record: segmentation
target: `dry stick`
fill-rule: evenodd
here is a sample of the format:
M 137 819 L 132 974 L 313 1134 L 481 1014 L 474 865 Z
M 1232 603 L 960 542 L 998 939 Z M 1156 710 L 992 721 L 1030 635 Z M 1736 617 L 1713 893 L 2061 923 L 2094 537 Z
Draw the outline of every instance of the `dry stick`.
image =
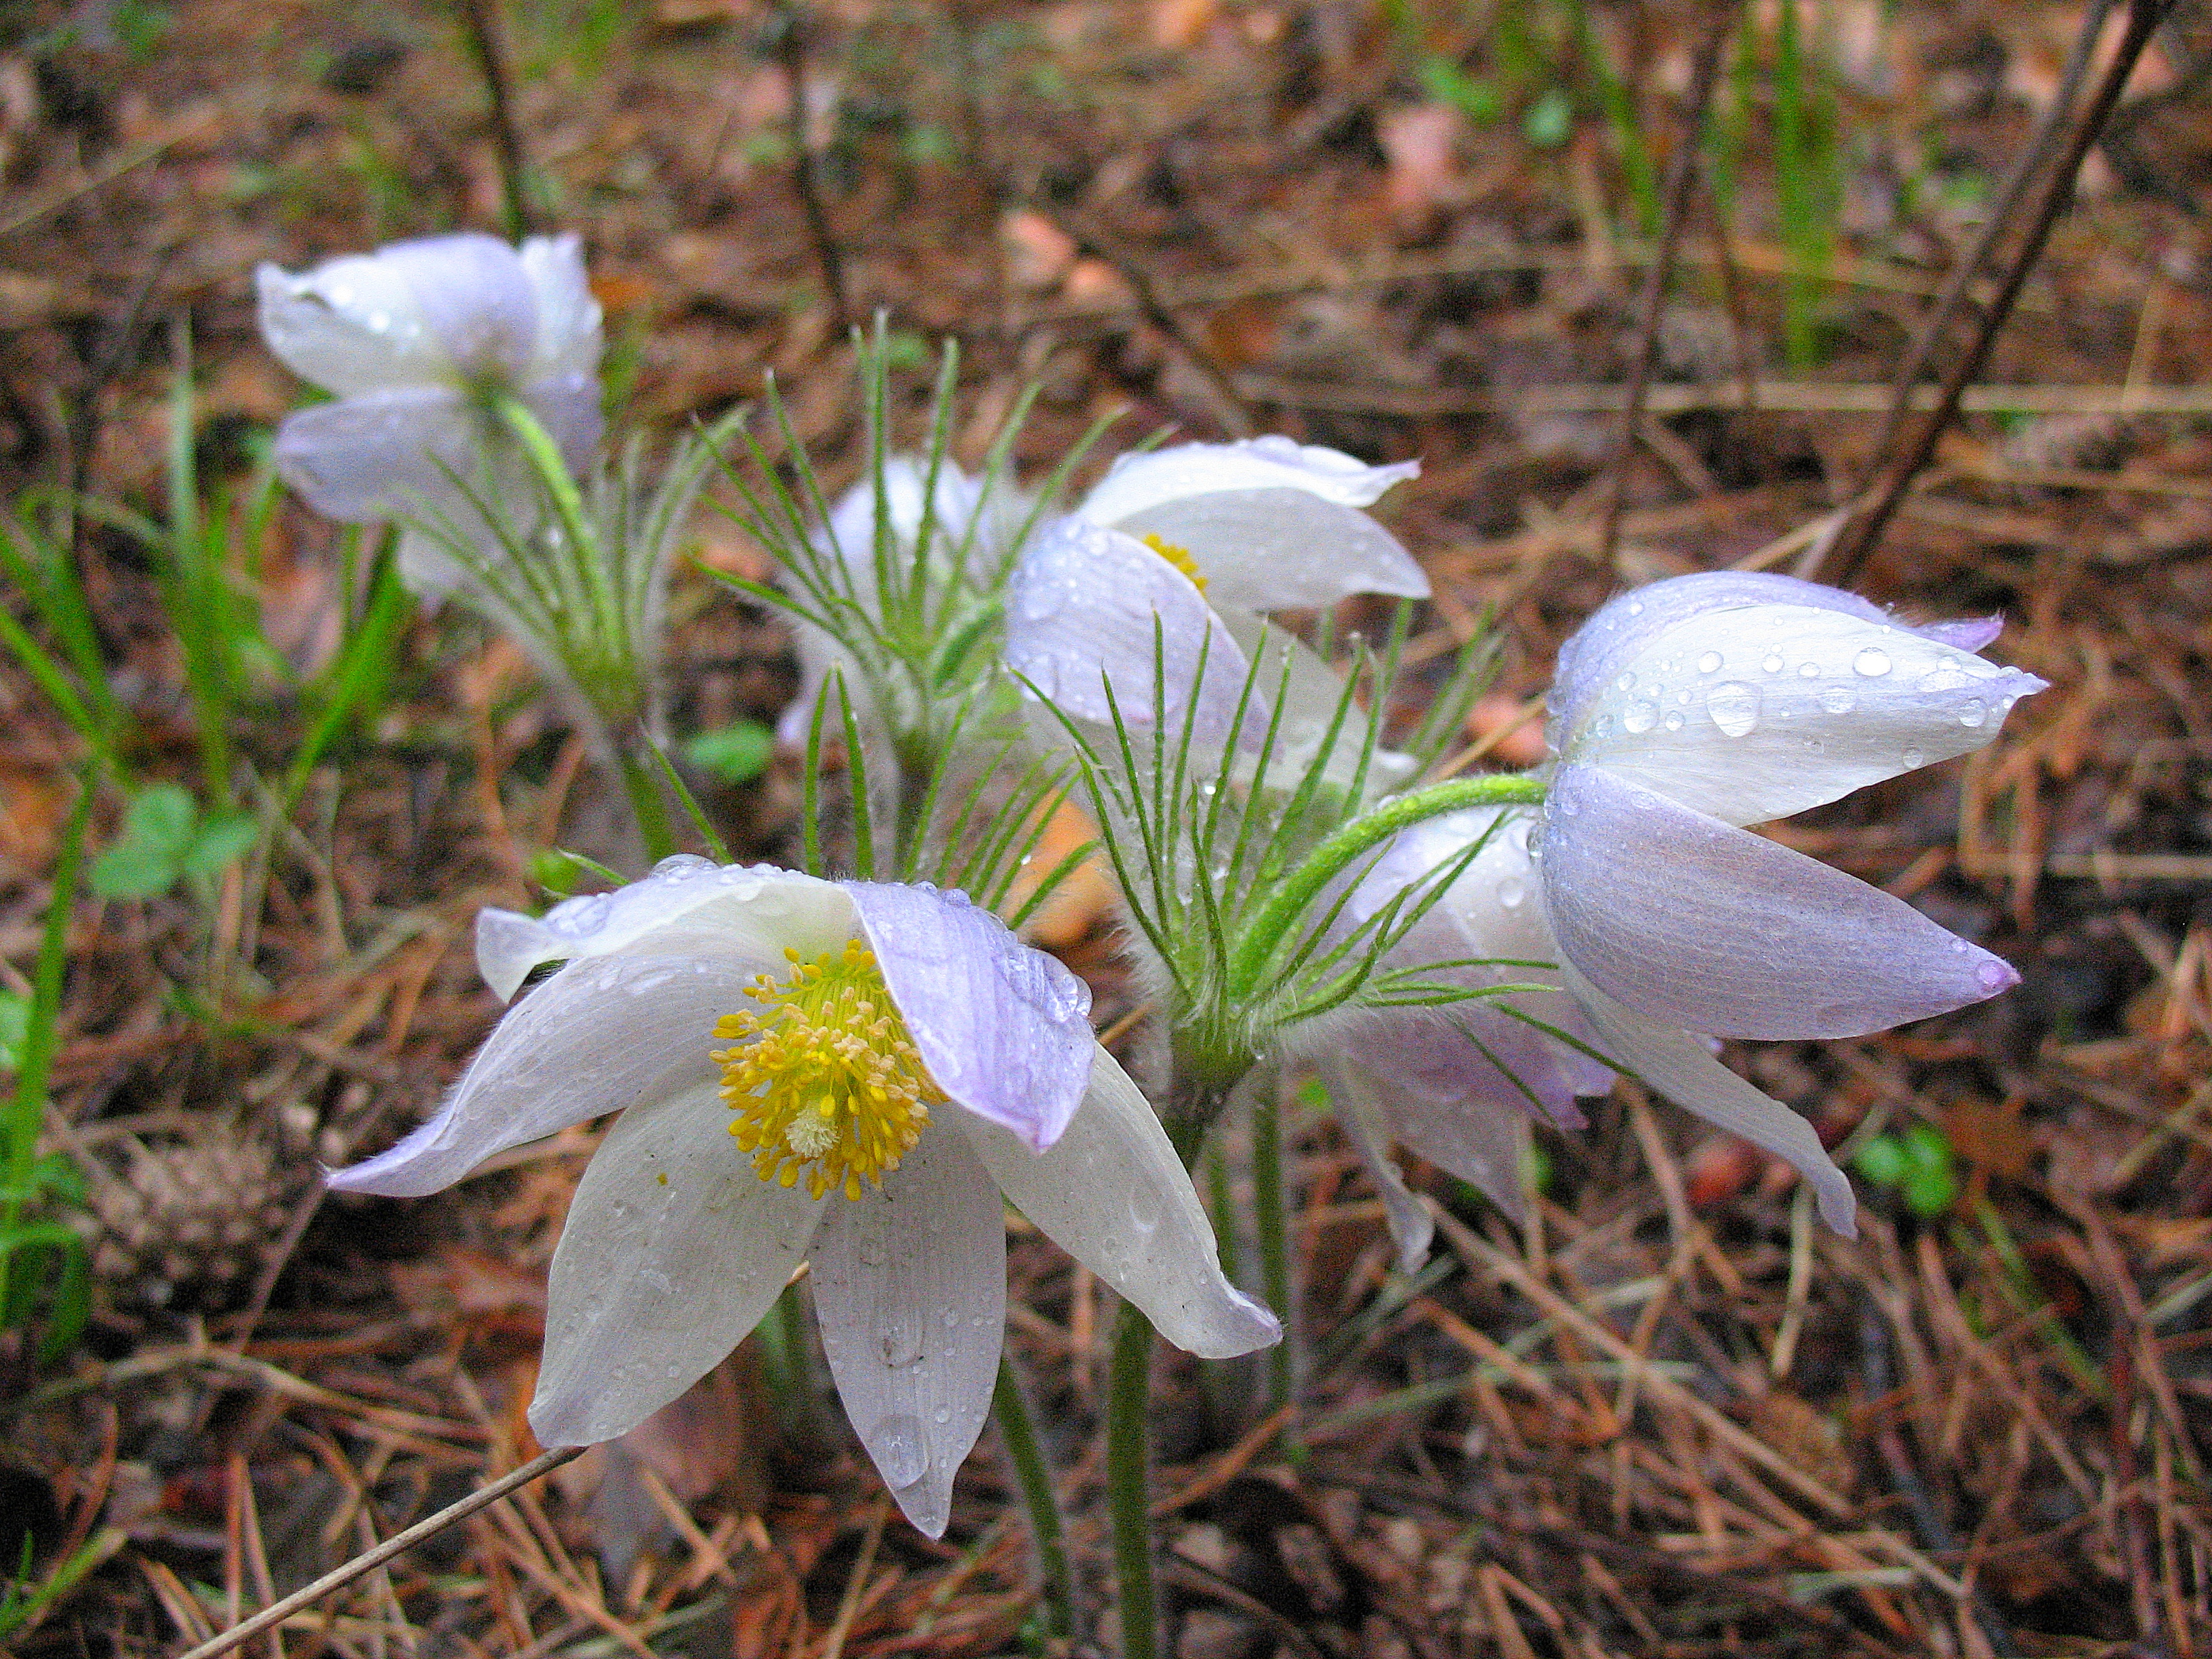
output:
M 1849 584 L 1874 547 L 1913 479 L 1933 458 L 1939 438 L 1954 417 L 1965 387 L 1981 370 L 2072 191 L 2080 167 L 2111 113 L 2143 51 L 2175 0 L 2130 0 L 2127 25 L 2121 41 L 2059 165 L 2047 177 L 2033 222 L 1972 344 L 1947 377 L 1936 408 L 1923 424 L 1910 453 L 1890 474 L 1874 511 L 1832 549 L 1820 580 L 1839 586 Z
M 805 15 L 801 6 L 794 2 L 781 7 L 781 53 L 790 88 L 793 182 L 830 297 L 832 338 L 842 339 L 852 327 L 852 313 L 844 262 L 818 191 L 806 130 Z
M 1600 564 L 1610 565 L 1617 545 L 1627 470 L 1634 455 L 1656 346 L 1661 312 L 1675 264 L 1677 249 L 1686 220 L 1697 152 L 1717 82 L 1718 66 L 1738 9 L 1732 3 L 1715 6 L 1708 29 L 1699 43 L 1683 115 L 1681 134 L 1669 165 L 1658 255 L 1648 270 L 1641 301 L 1627 403 L 1609 476 L 1596 557 Z
M 1954 267 L 1898 375 L 1895 398 L 1868 453 L 1879 463 L 1910 410 L 1911 392 L 1966 301 L 1972 284 L 1990 257 L 2025 190 L 2048 160 L 2076 102 L 2094 47 L 2117 0 L 2093 0 L 2051 101 L 2026 148 L 2018 155 L 1972 248 Z M 1871 484 L 1872 477 L 1862 480 L 1862 491 Z
M 459 8 L 465 38 L 485 81 L 505 207 L 506 228 L 510 240 L 518 241 L 538 228 L 532 207 L 528 163 L 515 113 L 512 74 L 499 21 L 493 10 L 498 0 L 460 0 Z
M 421 1541 L 485 1508 L 556 1468 L 580 1456 L 586 1448 L 579 1446 L 550 1450 L 445 1509 L 398 1534 L 238 1625 L 181 1655 L 179 1659 L 210 1659 L 228 1652 L 318 1600 L 338 1589 Z

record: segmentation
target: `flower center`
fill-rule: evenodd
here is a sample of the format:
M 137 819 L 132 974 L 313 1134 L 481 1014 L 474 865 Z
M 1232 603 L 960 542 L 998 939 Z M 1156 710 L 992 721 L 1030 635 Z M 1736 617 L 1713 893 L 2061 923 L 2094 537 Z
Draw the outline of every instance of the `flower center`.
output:
M 1156 532 L 1147 532 L 1139 538 L 1142 543 L 1188 579 L 1201 593 L 1207 587 L 1207 580 L 1200 571 L 1194 558 L 1187 549 L 1169 542 Z
M 793 969 L 781 981 L 763 973 L 745 992 L 761 1008 L 721 1017 L 714 1033 L 734 1045 L 712 1054 L 722 1072 L 721 1097 L 737 1115 L 729 1129 L 762 1179 L 793 1187 L 804 1171 L 814 1198 L 840 1186 L 849 1200 L 861 1198 L 865 1182 L 878 1186 L 915 1143 L 933 1105 L 947 1100 L 931 1078 L 872 952 L 854 940 L 809 963 L 787 949 Z

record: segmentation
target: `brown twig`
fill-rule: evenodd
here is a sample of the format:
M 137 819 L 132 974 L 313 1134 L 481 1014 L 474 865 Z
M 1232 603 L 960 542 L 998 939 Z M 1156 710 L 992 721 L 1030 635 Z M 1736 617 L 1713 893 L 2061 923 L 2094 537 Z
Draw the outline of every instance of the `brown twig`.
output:
M 805 95 L 806 41 L 803 8 L 793 0 L 781 7 L 778 46 L 790 88 L 793 183 L 823 276 L 831 310 L 832 337 L 842 338 L 852 327 L 852 308 L 844 260 L 818 190 L 812 152 L 807 138 Z
M 1669 162 L 1658 254 L 1647 270 L 1639 310 L 1627 402 L 1609 475 L 1597 552 L 1599 562 L 1610 565 L 1616 548 L 1627 471 L 1634 455 L 1656 345 L 1661 312 L 1675 264 L 1677 248 L 1686 223 L 1700 138 L 1717 82 L 1723 48 L 1735 24 L 1737 6 L 1726 3 L 1715 6 L 1697 48 L 1677 145 Z
M 1923 424 L 1908 454 L 1889 472 L 1875 507 L 1832 550 L 1820 579 L 1838 585 L 1848 584 L 1869 556 L 1917 474 L 1932 460 L 1939 438 L 1955 416 L 1965 386 L 1978 374 L 2069 198 L 2082 161 L 2109 117 L 2149 40 L 2174 0 L 2132 0 L 2120 46 L 2107 67 L 2059 165 L 2047 175 L 2034 217 L 1972 344 L 1948 375 L 1936 409 Z
M 476 1513 L 581 1455 L 585 1447 L 564 1447 L 548 1451 L 435 1514 L 399 1533 L 228 1630 L 188 1650 L 179 1659 L 216 1659 L 326 1595 L 332 1593 L 422 1541 Z
M 485 82 L 495 151 L 501 173 L 507 234 L 516 242 L 539 228 L 532 204 L 531 173 L 515 110 L 513 76 L 502 32 L 494 10 L 498 0 L 459 0 L 459 11 L 467 44 Z
M 1872 483 L 1872 465 L 1879 463 L 1911 409 L 1911 392 L 1966 301 L 1972 284 L 1990 257 L 2024 191 L 2048 160 L 2078 96 L 2094 47 L 2117 0 L 2093 0 L 2062 71 L 2061 81 L 2027 144 L 2018 155 L 1973 245 L 1954 267 L 1897 376 L 1895 398 L 1868 453 L 1875 459 L 1860 486 L 1863 490 Z

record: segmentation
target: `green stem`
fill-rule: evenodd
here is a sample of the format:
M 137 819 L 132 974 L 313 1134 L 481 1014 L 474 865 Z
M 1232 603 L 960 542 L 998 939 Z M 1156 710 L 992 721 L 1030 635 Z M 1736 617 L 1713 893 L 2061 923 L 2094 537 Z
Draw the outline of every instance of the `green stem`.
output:
M 1288 1313 L 1291 1310 L 1290 1252 L 1285 1188 L 1284 1152 L 1277 1087 L 1265 1079 L 1262 1086 L 1252 1091 L 1252 1168 L 1255 1197 L 1255 1216 L 1265 1298 L 1270 1307 Z M 1281 1410 L 1291 1402 L 1294 1376 L 1291 1332 L 1286 1328 L 1283 1340 L 1267 1351 L 1269 1411 Z
M 1124 1303 L 1115 1330 L 1110 1363 L 1106 1456 L 1107 1493 L 1112 1531 L 1121 1638 L 1121 1659 L 1159 1659 L 1159 1612 L 1154 1580 L 1148 1475 L 1149 1387 L 1154 1333 L 1150 1322 L 1134 1304 Z
M 1286 935 L 1304 918 L 1323 889 L 1364 854 L 1403 829 L 1444 813 L 1481 805 L 1540 805 L 1546 796 L 1541 781 L 1529 775 L 1496 775 L 1449 781 L 1388 800 L 1322 841 L 1297 868 L 1289 873 L 1245 930 L 1230 963 L 1225 1002 L 1230 1007 L 1248 1004 Z
M 1051 1635 L 1070 1638 L 1075 1632 L 1074 1582 L 1060 1508 L 1023 1385 L 1010 1357 L 1002 1353 L 993 1408 L 1027 1510 L 1042 1577 L 1041 1597 Z
M 676 837 L 666 800 L 654 770 L 643 765 L 627 747 L 617 745 L 616 757 L 622 781 L 641 837 L 648 862 L 656 863 L 676 851 Z

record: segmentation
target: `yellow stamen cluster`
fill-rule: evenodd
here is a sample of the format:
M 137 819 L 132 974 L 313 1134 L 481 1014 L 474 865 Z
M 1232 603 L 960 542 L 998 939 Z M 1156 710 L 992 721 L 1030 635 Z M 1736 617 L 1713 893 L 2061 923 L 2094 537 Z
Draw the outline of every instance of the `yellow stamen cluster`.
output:
M 1189 580 L 1202 593 L 1207 586 L 1207 580 L 1200 572 L 1188 550 L 1169 542 L 1157 533 L 1146 532 L 1139 540 Z
M 712 1054 L 722 1072 L 721 1097 L 737 1115 L 729 1130 L 762 1179 L 793 1187 L 803 1171 L 814 1198 L 840 1186 L 849 1200 L 861 1198 L 865 1182 L 878 1186 L 915 1145 L 933 1105 L 944 1103 L 891 997 L 872 953 L 855 941 L 809 962 L 787 949 L 793 969 L 782 981 L 761 974 L 744 993 L 762 1007 L 721 1017 L 714 1035 L 735 1045 Z

